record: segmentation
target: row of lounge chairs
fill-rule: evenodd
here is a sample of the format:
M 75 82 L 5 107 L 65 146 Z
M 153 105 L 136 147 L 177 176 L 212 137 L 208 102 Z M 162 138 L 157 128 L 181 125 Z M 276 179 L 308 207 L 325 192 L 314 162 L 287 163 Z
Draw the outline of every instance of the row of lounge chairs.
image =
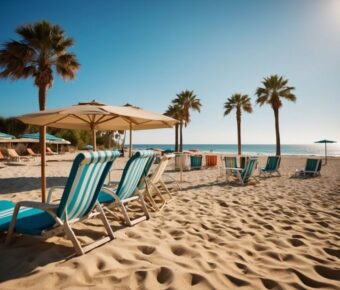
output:
M 221 167 L 222 171 L 226 174 L 226 180 L 228 181 L 231 176 L 237 177 L 239 181 L 242 185 L 246 184 L 250 179 L 259 180 L 253 175 L 258 165 L 258 157 L 250 157 L 243 168 L 237 166 L 237 157 L 224 157 L 223 160 L 224 166 Z M 306 161 L 305 167 L 301 169 L 297 169 L 290 177 L 314 177 L 320 175 L 321 167 L 321 159 L 309 158 Z M 281 176 L 279 169 L 281 161 L 281 156 L 269 156 L 265 166 L 258 169 L 258 177 L 268 177 L 276 175 L 277 176 Z
M 0 160 L 19 161 L 27 161 L 30 159 L 27 157 L 32 157 L 34 158 L 39 156 L 41 155 L 36 153 L 29 147 L 26 149 L 27 155 L 23 156 L 18 154 L 15 149 L 6 149 L 6 155 L 8 156 L 4 156 L 0 150 Z M 47 147 L 46 150 L 46 154 L 49 155 L 56 155 L 59 154 L 55 152 L 49 147 Z
M 149 176 L 148 174 L 155 157 L 153 151 L 145 150 L 136 152 L 126 163 L 121 179 L 118 183 L 104 184 L 115 160 L 121 153 L 117 151 L 105 151 L 82 153 L 78 154 L 75 159 L 61 197 L 55 203 L 52 198 L 56 191 L 56 187 L 49 189 L 47 203 L 28 201 L 22 201 L 15 204 L 11 201 L 0 201 L 0 229 L 7 232 L 6 243 L 10 242 L 14 233 L 37 236 L 42 235 L 46 237 L 63 232 L 71 241 L 75 249 L 76 254 L 81 255 L 94 248 L 113 239 L 115 237 L 107 217 L 113 215 L 113 208 L 118 207 L 122 211 L 126 224 L 131 226 L 150 217 L 146 200 L 150 203 L 149 207 L 156 211 L 166 203 L 162 190 L 171 198 L 171 194 L 162 180 L 162 175 L 168 162 L 173 156 L 164 156 L 153 174 Z M 99 217 L 107 233 L 105 237 L 83 248 L 71 227 L 72 223 L 95 217 Z M 134 200 L 138 200 L 143 212 L 142 216 L 131 220 L 125 204 Z M 158 201 L 155 196 L 159 197 L 161 206 L 157 205 Z

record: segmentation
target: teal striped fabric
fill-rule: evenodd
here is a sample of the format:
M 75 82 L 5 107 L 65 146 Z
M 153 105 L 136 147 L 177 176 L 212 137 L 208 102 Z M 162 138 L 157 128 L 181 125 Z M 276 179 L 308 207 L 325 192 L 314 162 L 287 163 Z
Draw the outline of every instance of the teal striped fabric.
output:
M 142 150 L 136 152 L 128 161 L 124 169 L 122 177 L 117 189 L 116 193 L 119 198 L 123 200 L 132 196 L 133 196 L 140 180 L 141 180 L 143 173 L 148 162 L 152 158 L 154 158 L 154 151 L 150 150 Z
M 156 157 L 155 155 L 152 155 L 148 160 L 144 169 L 143 172 L 142 176 L 138 184 L 138 189 L 140 189 L 140 190 L 145 188 L 145 182 L 143 177 L 147 177 L 153 164 L 154 164 Z
M 88 214 L 92 210 L 107 175 L 114 161 L 119 155 L 119 151 L 100 151 L 96 152 L 81 153 L 75 158 L 61 201 L 57 214 L 62 220 L 68 219 L 69 220 L 82 217 Z
M 191 167 L 197 168 L 201 168 L 202 166 L 202 159 L 203 159 L 202 155 L 191 155 L 190 158 Z
M 154 159 L 154 151 L 150 150 L 140 150 L 135 153 L 127 162 L 124 168 L 122 176 L 117 188 L 116 193 L 118 197 L 122 200 L 126 199 L 133 196 L 142 177 L 151 159 Z M 105 192 L 101 192 L 98 198 L 100 203 L 109 203 L 114 201 L 113 197 Z
M 225 163 L 225 167 L 228 168 L 237 168 L 237 158 L 235 157 L 227 156 L 223 158 Z
M 257 162 L 257 158 L 255 157 L 251 157 L 248 161 L 248 162 L 245 168 L 242 170 L 241 175 L 243 182 L 247 182 L 250 177 L 252 176 L 256 166 Z
M 305 171 L 309 171 L 313 172 L 315 171 L 317 172 L 321 170 L 321 163 L 319 159 L 307 159 L 306 165 L 305 167 Z
M 265 165 L 264 171 L 275 171 L 279 166 L 280 160 L 280 156 L 269 156 L 267 160 L 266 167 Z

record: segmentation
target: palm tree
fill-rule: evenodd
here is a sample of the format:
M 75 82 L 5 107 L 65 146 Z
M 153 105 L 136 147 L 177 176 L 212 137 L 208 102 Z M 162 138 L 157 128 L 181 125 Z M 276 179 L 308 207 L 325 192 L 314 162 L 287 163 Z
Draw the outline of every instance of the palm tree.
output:
M 257 98 L 256 103 L 261 106 L 264 104 L 269 104 L 272 108 L 274 112 L 275 121 L 276 141 L 276 155 L 281 155 L 280 143 L 279 120 L 279 110 L 282 106 L 281 98 L 294 102 L 296 101 L 296 96 L 291 92 L 296 88 L 288 86 L 288 79 L 285 79 L 281 76 L 276 75 L 272 75 L 262 80 L 263 87 L 257 87 L 256 94 Z
M 179 106 L 181 112 L 179 120 L 180 122 L 179 128 L 180 134 L 180 140 L 179 151 L 182 152 L 183 150 L 183 125 L 186 127 L 190 121 L 190 111 L 191 109 L 195 111 L 200 112 L 201 106 L 202 106 L 200 101 L 194 93 L 193 91 L 185 90 L 178 94 L 177 93 L 177 98 L 172 101 L 173 104 Z
M 24 25 L 17 27 L 16 32 L 21 38 L 19 41 L 12 40 L 6 43 L 0 51 L 0 77 L 14 80 L 21 79 L 25 79 L 29 77 L 33 77 L 34 83 L 38 88 L 39 92 L 39 110 L 46 110 L 46 97 L 48 89 L 52 87 L 54 71 L 64 79 L 74 79 L 76 73 L 80 66 L 74 54 L 67 51 L 74 43 L 73 39 L 66 36 L 63 30 L 60 26 L 51 24 L 46 21 L 41 21 L 32 24 Z M 41 126 L 40 133 L 40 137 L 41 153 L 45 152 L 45 136 L 46 128 Z M 44 198 L 45 180 L 45 169 L 42 165 L 42 195 Z M 42 164 L 45 164 L 45 154 L 41 154 L 42 157 Z
M 248 113 L 252 113 L 253 110 L 252 107 L 250 99 L 247 95 L 243 95 L 239 93 L 236 93 L 231 96 L 224 105 L 224 116 L 226 116 L 230 114 L 233 109 L 236 109 L 237 130 L 238 140 L 238 154 L 241 155 L 241 118 L 242 110 Z
M 171 117 L 177 120 L 180 120 L 181 118 L 181 111 L 180 106 L 172 104 L 174 105 L 169 105 L 167 110 L 164 114 L 167 116 Z M 175 128 L 175 153 L 176 151 L 177 153 L 179 148 L 178 143 L 179 123 L 176 123 Z

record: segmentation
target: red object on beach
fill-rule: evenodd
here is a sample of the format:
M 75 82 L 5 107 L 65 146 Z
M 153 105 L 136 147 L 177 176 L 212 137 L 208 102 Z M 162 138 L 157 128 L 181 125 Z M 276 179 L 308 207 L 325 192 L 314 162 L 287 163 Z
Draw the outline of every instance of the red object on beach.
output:
M 210 167 L 215 166 L 217 166 L 217 155 L 207 155 L 205 156 L 206 158 L 206 166 Z

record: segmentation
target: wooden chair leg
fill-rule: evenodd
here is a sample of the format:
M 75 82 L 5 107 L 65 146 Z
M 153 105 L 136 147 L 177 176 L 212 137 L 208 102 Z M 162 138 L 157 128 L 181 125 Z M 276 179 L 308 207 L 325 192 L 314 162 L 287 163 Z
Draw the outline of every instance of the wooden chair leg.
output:
M 168 195 L 171 200 L 172 198 L 172 196 L 170 192 L 163 181 L 164 180 L 161 180 L 159 181 L 161 185 Z
M 111 239 L 114 239 L 115 237 L 114 232 L 112 230 L 111 226 L 110 226 L 106 216 L 103 209 L 99 203 L 97 203 L 96 207 L 99 213 L 99 216 L 103 223 L 106 231 L 108 235 L 109 235 Z
M 84 254 L 84 252 L 77 238 L 72 229 L 66 220 L 64 223 L 64 230 L 67 236 L 71 241 L 75 249 L 77 255 L 79 255 L 79 256 Z

